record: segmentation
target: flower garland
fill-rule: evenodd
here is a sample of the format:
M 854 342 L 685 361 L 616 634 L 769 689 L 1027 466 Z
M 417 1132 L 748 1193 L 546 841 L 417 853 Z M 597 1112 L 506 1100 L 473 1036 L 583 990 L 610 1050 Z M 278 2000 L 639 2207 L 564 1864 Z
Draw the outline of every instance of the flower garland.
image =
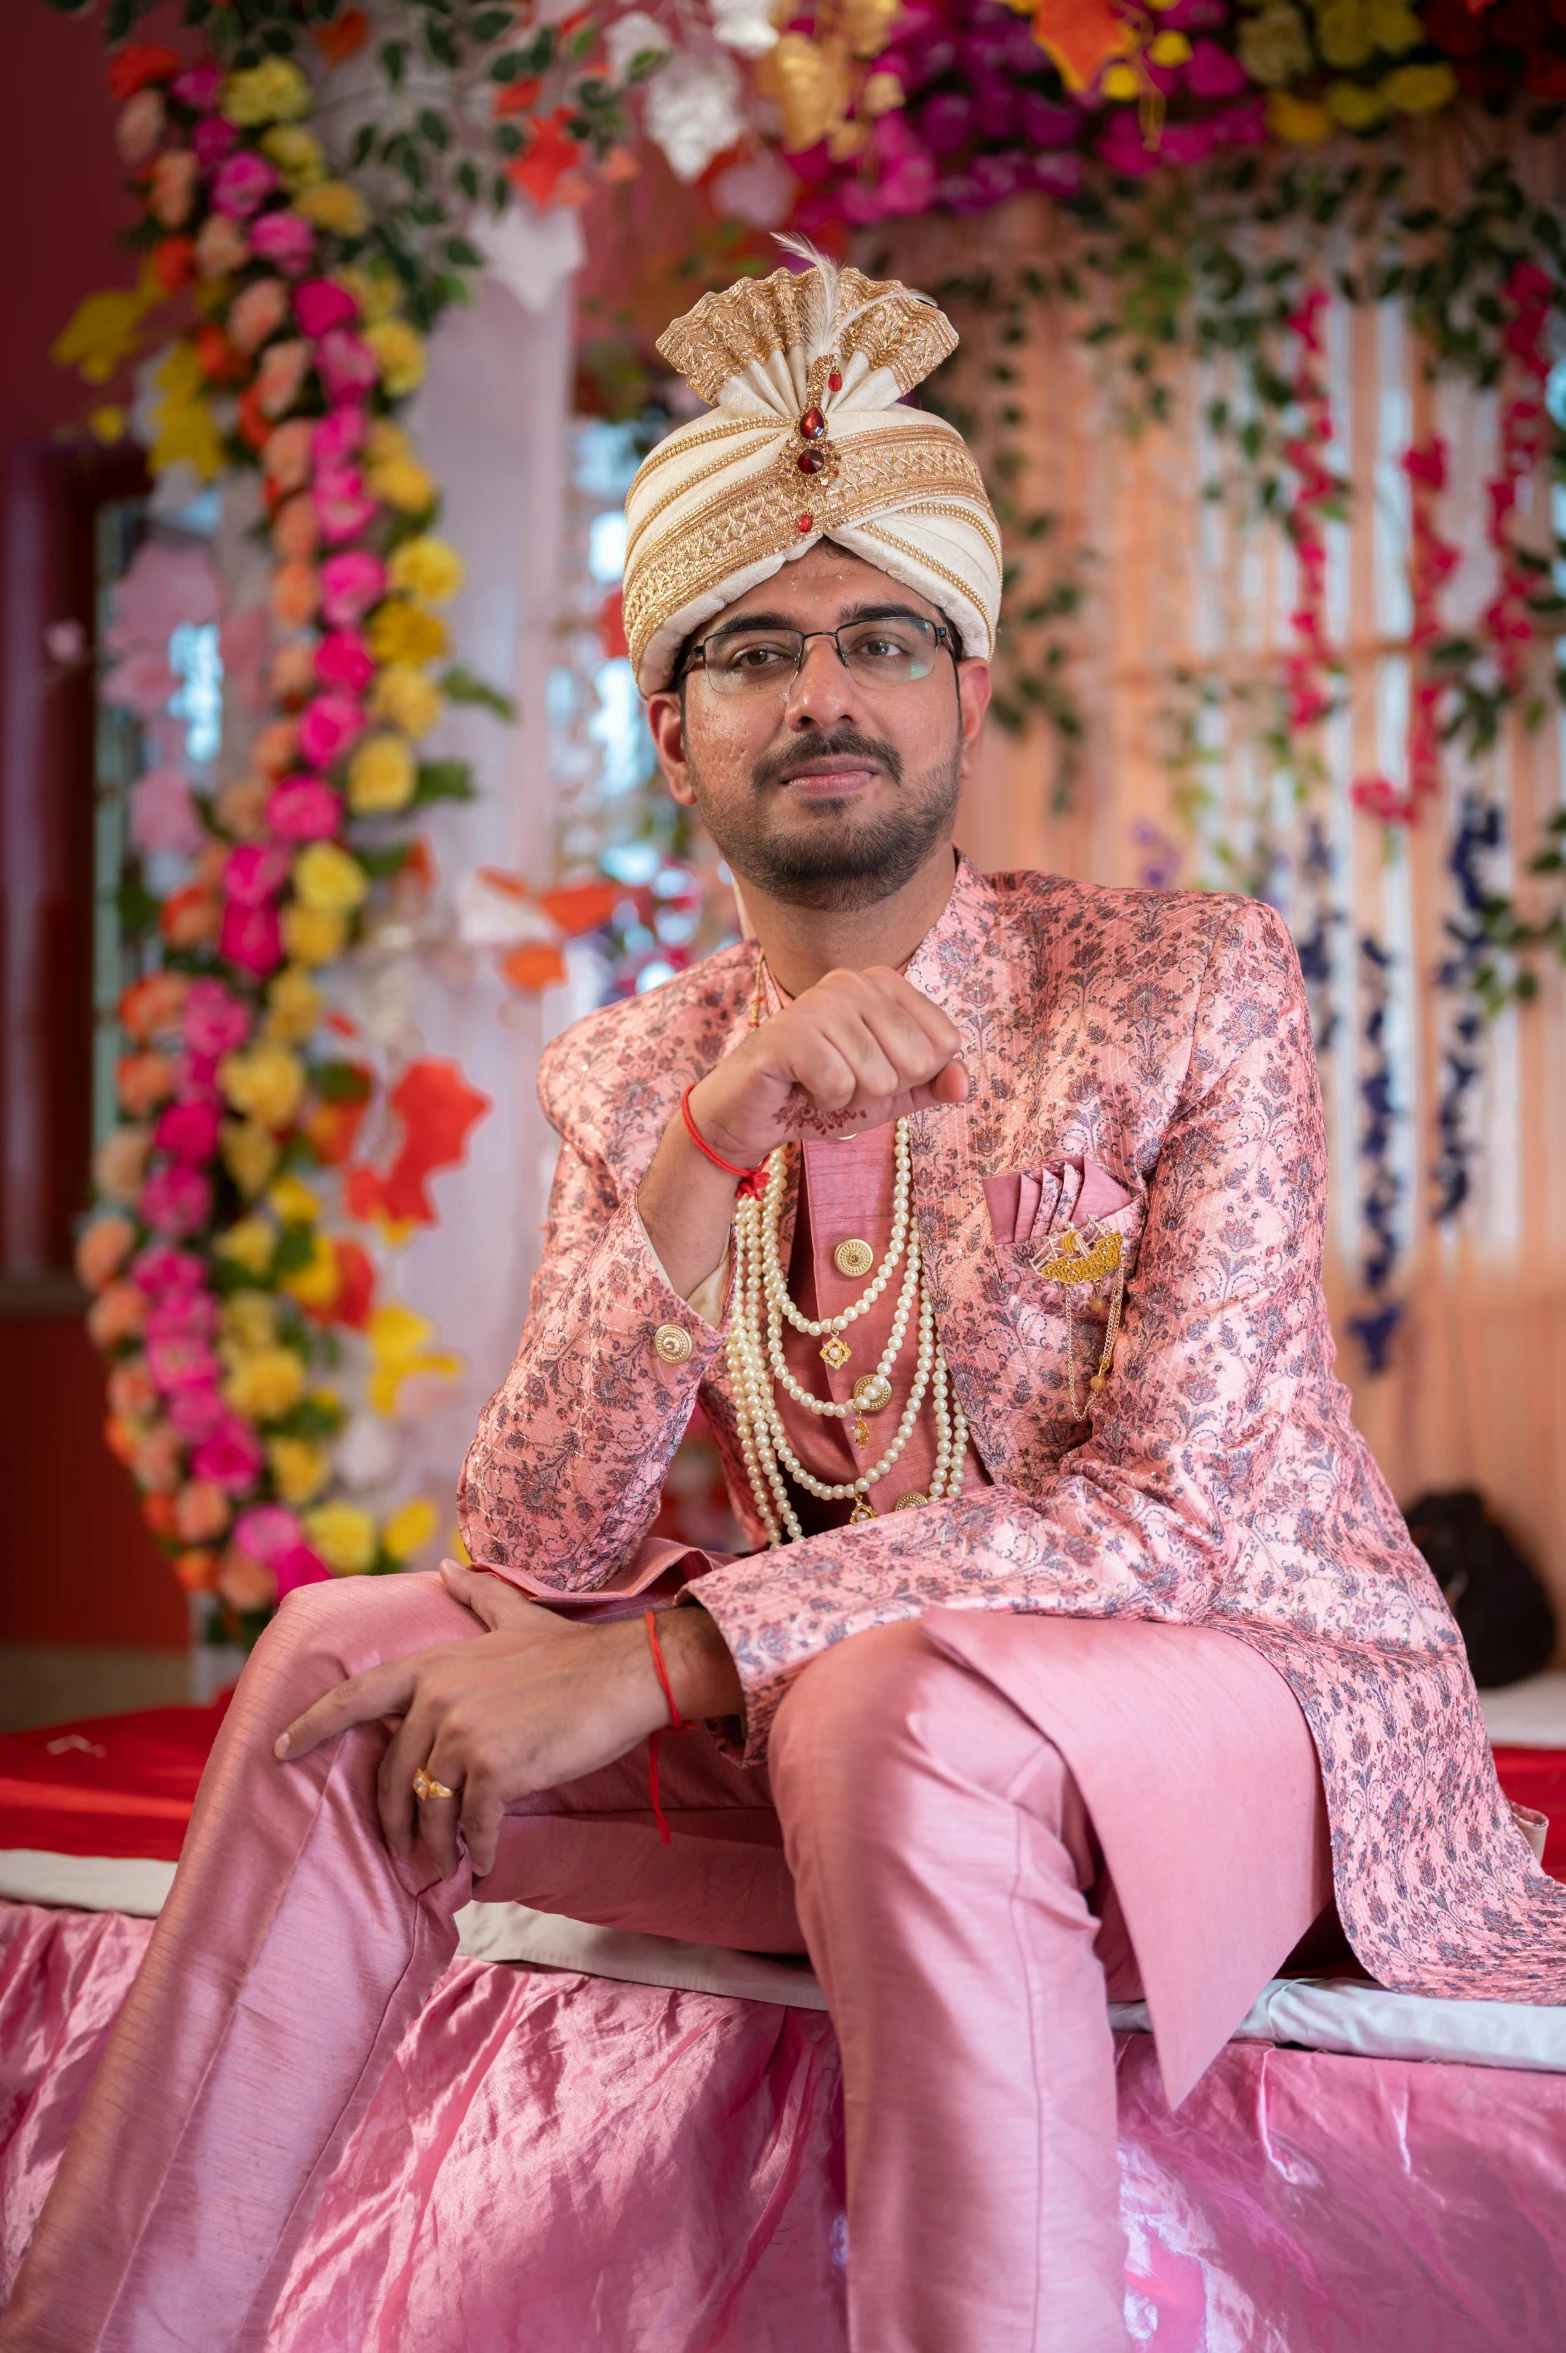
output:
M 442 606 L 462 584 L 460 557 L 433 532 L 439 491 L 395 415 L 424 373 L 423 337 L 405 315 L 402 281 L 367 248 L 367 209 L 307 123 L 315 94 L 296 63 L 275 55 L 236 69 L 146 46 L 119 51 L 110 76 L 123 103 L 116 136 L 145 193 L 145 257 L 137 324 L 161 297 L 188 291 L 196 319 L 152 365 L 152 470 L 258 468 L 270 555 L 270 711 L 250 743 L 248 772 L 206 797 L 148 775 L 135 789 L 134 819 L 144 851 L 186 857 L 183 881 L 129 892 L 140 972 L 121 998 L 120 1126 L 98 1152 L 99 1208 L 78 1245 L 94 1337 L 111 1357 L 109 1443 L 141 1487 L 145 1519 L 188 1590 L 216 1593 L 228 1635 L 251 1636 L 280 1597 L 302 1582 L 402 1565 L 435 1534 L 435 1506 L 416 1496 L 380 1520 L 357 1496 L 393 1481 L 398 1448 L 376 1423 L 461 1369 L 421 1317 L 377 1293 L 376 1246 L 434 1218 L 424 1179 L 461 1158 L 469 1128 L 488 1106 L 450 1064 L 426 1060 L 404 1069 L 377 1118 L 403 1136 L 386 1167 L 359 1157 L 380 1076 L 345 1012 L 329 1010 L 322 974 L 420 889 L 428 864 L 397 822 L 434 801 L 472 793 L 466 764 L 422 759 L 418 747 L 450 698 L 498 701 L 452 665 Z M 159 707 L 156 631 L 135 616 L 135 571 L 121 592 L 121 658 L 103 683 L 106 696 L 148 715 Z M 61 339 L 90 378 L 102 361 L 103 297 Z M 333 1374 L 358 1363 L 365 1378 L 361 1410 Z
M 1362 1117 L 1358 1146 L 1361 1181 L 1361 1215 L 1366 1237 L 1359 1273 L 1368 1304 L 1348 1319 L 1348 1327 L 1362 1347 L 1368 1372 L 1375 1377 L 1389 1369 L 1392 1343 L 1405 1311 L 1390 1291 L 1399 1253 L 1396 1215 L 1403 1188 L 1391 1158 L 1395 1123 L 1394 1078 L 1387 1033 L 1392 955 L 1368 934 L 1359 940 L 1361 986 L 1366 1007 L 1362 1030 L 1364 1057 L 1359 1084 Z

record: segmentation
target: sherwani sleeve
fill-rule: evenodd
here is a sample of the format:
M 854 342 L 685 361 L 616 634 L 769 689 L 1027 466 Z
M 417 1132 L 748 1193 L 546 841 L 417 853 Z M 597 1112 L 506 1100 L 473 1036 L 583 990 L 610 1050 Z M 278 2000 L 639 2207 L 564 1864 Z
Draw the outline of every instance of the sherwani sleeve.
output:
M 670 1286 L 629 1194 L 622 1197 L 605 1160 L 566 1131 L 550 1197 L 543 1254 L 516 1360 L 484 1412 L 464 1466 L 459 1499 L 461 1531 L 473 1560 L 512 1573 L 529 1588 L 577 1594 L 599 1588 L 630 1560 L 655 1517 L 665 1474 L 687 1425 L 701 1381 L 722 1345 L 723 1334 Z M 655 1335 L 672 1327 L 689 1335 L 689 1356 L 670 1364 L 654 1345 Z
M 1250 901 L 1217 936 L 1196 1002 L 1190 1053 L 1150 1179 L 1147 1217 L 1111 1380 L 1092 1404 L 1091 1435 L 1062 1459 L 1058 1473 L 1030 1495 L 1001 1484 L 713 1568 L 688 1593 L 715 1617 L 738 1666 L 746 1700 L 747 1757 L 763 1755 L 772 1718 L 791 1678 L 820 1650 L 861 1630 L 943 1606 L 1044 1610 L 1079 1616 L 1130 1615 L 1197 1622 L 1214 1614 L 1232 1569 L 1264 1540 L 1244 1509 L 1295 1403 L 1322 1369 L 1307 1362 L 1324 1224 L 1325 1155 L 1319 1092 L 1301 975 L 1291 939 L 1275 911 Z M 984 1365 L 961 1368 L 982 1388 Z

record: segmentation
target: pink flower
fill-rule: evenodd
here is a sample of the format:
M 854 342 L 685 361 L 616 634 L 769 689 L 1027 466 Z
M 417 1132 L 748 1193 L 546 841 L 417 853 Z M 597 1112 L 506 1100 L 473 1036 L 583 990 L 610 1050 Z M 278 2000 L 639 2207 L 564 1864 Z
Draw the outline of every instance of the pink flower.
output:
M 134 846 L 145 855 L 169 852 L 192 857 L 201 847 L 206 837 L 195 808 L 188 779 L 180 769 L 169 764 L 152 770 L 138 780 L 130 792 L 130 830 Z
M 123 706 L 147 718 L 165 710 L 180 684 L 161 649 L 138 646 L 118 659 L 101 681 L 98 698 L 105 703 Z
M 216 1366 L 212 1379 L 207 1385 L 194 1384 L 168 1391 L 166 1411 L 171 1424 L 188 1445 L 197 1445 L 223 1428 L 230 1414 L 216 1386 Z
M 265 472 L 272 484 L 283 492 L 301 489 L 309 478 L 312 444 L 316 429 L 312 419 L 294 419 L 281 425 L 269 436 L 262 453 Z
M 314 249 L 314 229 L 301 216 L 286 210 L 276 210 L 262 215 L 254 224 L 249 238 L 253 252 L 289 277 L 297 276 L 310 264 Z
M 302 1543 L 280 1555 L 270 1564 L 275 1575 L 279 1602 L 299 1586 L 330 1580 L 332 1573 L 326 1563 L 306 1543 Z
M 377 511 L 376 501 L 366 494 L 359 469 L 352 465 L 322 466 L 318 463 L 311 495 L 323 538 L 332 545 L 360 536 L 374 519 Z
M 340 464 L 359 450 L 365 440 L 368 419 L 362 406 L 348 405 L 335 409 L 322 420 L 317 428 L 313 448 L 314 462 L 319 467 Z
M 176 1433 L 165 1423 L 151 1428 L 137 1445 L 129 1466 L 138 1485 L 145 1492 L 168 1493 L 178 1484 L 180 1475 L 180 1448 Z
M 304 333 L 318 341 L 334 328 L 346 325 L 357 316 L 358 306 L 352 295 L 344 288 L 328 278 L 315 278 L 297 286 L 293 297 L 295 314 Z
M 288 290 L 282 278 L 268 277 L 254 280 L 238 294 L 229 308 L 227 330 L 230 339 L 242 352 L 254 353 L 275 334 L 286 318 L 288 310 Z
M 191 984 L 184 1006 L 180 1029 L 187 1045 L 194 1054 L 214 1059 L 242 1044 L 250 1029 L 250 1014 L 239 998 L 217 980 L 200 978 Z
M 358 336 L 343 328 L 334 328 L 317 345 L 317 367 L 330 402 L 334 405 L 367 398 L 378 381 L 379 369 L 375 356 Z
M 137 1284 L 150 1295 L 156 1296 L 166 1291 L 198 1288 L 205 1284 L 205 1269 L 202 1261 L 192 1253 L 181 1251 L 165 1244 L 153 1244 L 141 1250 L 129 1271 Z
M 216 1152 L 219 1122 L 218 1108 L 214 1103 L 197 1099 L 178 1101 L 165 1108 L 154 1129 L 154 1146 L 181 1161 L 199 1163 L 210 1160 Z
M 195 155 L 189 149 L 169 149 L 159 155 L 152 164 L 148 187 L 148 209 L 160 227 L 171 230 L 180 228 L 188 218 L 194 203 L 199 170 Z
M 205 1225 L 211 1213 L 212 1189 L 209 1179 L 199 1171 L 181 1163 L 170 1163 L 154 1171 L 142 1186 L 137 1205 L 144 1222 L 155 1231 L 180 1240 Z
M 114 134 L 116 146 L 124 163 L 132 168 L 144 162 L 157 146 L 165 128 L 166 114 L 162 93 L 153 88 L 143 88 L 131 97 L 117 118 Z
M 267 1504 L 253 1507 L 236 1521 L 232 1538 L 252 1557 L 272 1566 L 279 1553 L 288 1552 L 305 1542 L 302 1525 L 293 1513 L 281 1505 Z
M 347 550 L 328 559 L 320 569 L 323 617 L 333 627 L 356 625 L 384 595 L 386 583 L 385 569 L 376 557 L 363 550 Z
M 1247 76 L 1238 59 L 1233 54 L 1211 39 L 1199 39 L 1193 43 L 1191 56 L 1185 68 L 1186 87 L 1191 95 L 1204 99 L 1228 98 L 1236 95 L 1247 86 Z
M 149 1337 L 146 1348 L 147 1362 L 156 1387 L 165 1395 L 176 1395 L 185 1390 L 203 1391 L 213 1389 L 221 1371 L 218 1361 L 206 1338 L 198 1334 L 175 1333 Z
M 216 172 L 238 145 L 239 134 L 236 128 L 220 117 L 214 116 L 196 125 L 192 138 L 192 147 L 202 170 L 207 173 Z
M 337 629 L 323 637 L 315 650 L 315 670 L 321 681 L 342 688 L 353 694 L 362 693 L 374 674 L 374 662 L 365 638 L 358 629 Z
M 248 150 L 241 149 L 227 157 L 219 167 L 211 187 L 211 201 L 214 209 L 233 218 L 248 219 L 278 184 L 276 171 L 264 158 Z
M 258 368 L 256 398 L 263 415 L 270 419 L 279 418 L 293 405 L 308 373 L 311 355 L 309 345 L 302 339 L 297 338 L 271 344 L 261 357 Z
M 230 1494 L 240 1494 L 255 1483 L 263 1467 L 264 1455 L 259 1437 L 237 1416 L 226 1413 L 223 1421 L 192 1453 L 190 1467 L 193 1476 L 208 1481 Z
M 280 921 L 274 904 L 248 905 L 230 901 L 224 906 L 219 937 L 219 953 L 227 962 L 259 979 L 274 971 L 283 958 Z
M 209 112 L 217 106 L 223 83 L 223 70 L 215 60 L 208 59 L 193 64 L 178 74 L 170 85 L 173 96 L 196 111 Z
M 226 860 L 221 877 L 222 887 L 227 898 L 241 905 L 258 906 L 275 897 L 287 875 L 290 863 L 289 853 L 274 844 L 249 843 L 237 847 Z
M 325 769 L 340 758 L 363 731 L 366 718 L 359 704 L 340 694 L 318 696 L 300 715 L 298 739 L 300 755 L 314 767 Z
M 337 832 L 342 816 L 341 798 L 316 777 L 301 775 L 286 780 L 272 792 L 267 804 L 267 821 L 273 833 L 289 842 L 328 839 Z
M 147 1340 L 210 1339 L 217 1328 L 218 1310 L 214 1295 L 202 1285 L 168 1288 L 156 1295 L 148 1314 L 144 1328 Z

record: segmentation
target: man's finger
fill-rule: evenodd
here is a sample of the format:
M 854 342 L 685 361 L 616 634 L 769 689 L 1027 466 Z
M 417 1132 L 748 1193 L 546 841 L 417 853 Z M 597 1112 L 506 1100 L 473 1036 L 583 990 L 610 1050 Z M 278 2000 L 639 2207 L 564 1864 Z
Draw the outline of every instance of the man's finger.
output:
M 436 1743 L 436 1727 L 426 1700 L 416 1694 L 381 1758 L 377 1774 L 377 1806 L 388 1849 L 401 1861 L 410 1853 L 419 1819 L 418 1806 L 413 1789 L 413 1777 Z
M 405 1713 L 411 1700 L 416 1680 L 417 1660 L 406 1659 L 385 1663 L 337 1685 L 288 1726 L 274 1743 L 274 1755 L 295 1762 L 322 1742 L 356 1724 Z
M 493 1632 L 529 1606 L 525 1598 L 503 1579 L 448 1558 L 439 1563 L 439 1573 L 444 1586 L 454 1599 L 470 1610 Z

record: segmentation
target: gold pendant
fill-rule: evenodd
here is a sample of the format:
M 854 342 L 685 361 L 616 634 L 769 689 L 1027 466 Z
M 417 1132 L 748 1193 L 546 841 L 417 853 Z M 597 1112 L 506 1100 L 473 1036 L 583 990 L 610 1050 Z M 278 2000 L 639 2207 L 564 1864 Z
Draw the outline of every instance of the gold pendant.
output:
M 871 1372 L 858 1377 L 853 1387 L 853 1399 L 861 1414 L 880 1412 L 892 1401 L 892 1387 L 888 1378 L 880 1372 Z
M 1088 1246 L 1074 1228 L 1069 1226 L 1054 1245 L 1055 1255 L 1046 1259 L 1042 1256 L 1034 1261 L 1035 1270 L 1047 1279 L 1069 1285 L 1095 1282 L 1117 1271 L 1120 1265 L 1123 1247 L 1122 1238 L 1118 1233 L 1100 1231 Z
M 851 1433 L 855 1444 L 861 1448 L 867 1447 L 870 1439 L 870 1433 L 868 1425 L 862 1417 L 856 1415 L 851 1425 Z
M 820 1350 L 821 1358 L 834 1370 L 839 1369 L 850 1360 L 853 1351 L 840 1334 L 832 1334 L 823 1344 Z
M 869 1506 L 864 1496 L 860 1495 L 856 1499 L 847 1524 L 857 1524 L 873 1520 L 877 1516 Z

